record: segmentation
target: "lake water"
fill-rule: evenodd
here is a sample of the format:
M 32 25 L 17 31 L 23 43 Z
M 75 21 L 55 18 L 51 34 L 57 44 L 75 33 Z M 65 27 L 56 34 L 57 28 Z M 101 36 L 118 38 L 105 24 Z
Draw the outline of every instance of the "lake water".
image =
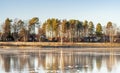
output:
M 115 53 L 116 52 L 110 52 L 106 53 L 104 52 L 100 53 L 96 52 L 73 52 L 71 51 L 65 52 L 62 49 L 56 52 L 57 51 L 52 51 L 48 49 L 46 50 L 42 50 L 44 51 L 38 50 L 32 50 L 27 51 L 21 50 L 23 51 L 15 50 L 4 50 L 0 52 L 0 73 L 120 73 L 120 57 L 119 52 Z

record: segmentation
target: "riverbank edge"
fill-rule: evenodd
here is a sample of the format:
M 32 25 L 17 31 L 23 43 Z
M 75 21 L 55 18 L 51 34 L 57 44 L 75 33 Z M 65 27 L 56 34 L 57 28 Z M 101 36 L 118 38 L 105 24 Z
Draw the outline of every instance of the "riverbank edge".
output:
M 18 47 L 23 46 L 33 46 L 46 47 L 57 47 L 55 48 L 63 47 L 70 48 L 79 47 L 83 47 L 81 48 L 87 47 L 92 48 L 93 47 L 95 48 L 100 47 L 98 48 L 102 47 L 106 47 L 104 48 L 109 47 L 120 47 L 120 43 L 85 43 L 81 42 L 79 43 L 75 43 L 63 42 L 65 43 L 57 42 L 0 42 L 0 46 L 14 46 Z

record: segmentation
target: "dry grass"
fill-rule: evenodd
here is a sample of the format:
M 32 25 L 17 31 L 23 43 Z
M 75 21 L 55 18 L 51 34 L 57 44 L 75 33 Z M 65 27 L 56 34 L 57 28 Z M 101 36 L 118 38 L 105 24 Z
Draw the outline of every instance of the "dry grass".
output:
M 120 47 L 120 43 L 72 43 L 64 42 L 62 45 L 61 42 L 0 42 L 0 46 L 35 46 L 48 47 Z

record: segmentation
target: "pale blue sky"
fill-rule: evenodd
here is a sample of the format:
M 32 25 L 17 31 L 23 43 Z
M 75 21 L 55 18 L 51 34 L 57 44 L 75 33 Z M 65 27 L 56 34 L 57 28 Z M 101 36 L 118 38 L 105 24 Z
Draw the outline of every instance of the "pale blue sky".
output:
M 39 17 L 40 21 L 43 22 L 47 19 L 50 18 L 67 19 L 79 19 L 81 21 L 87 20 L 89 21 L 93 21 L 95 25 L 96 24 L 99 22 L 103 25 L 107 25 L 105 24 L 109 21 L 113 21 L 111 22 L 118 24 L 116 25 L 120 26 L 120 0 L 0 0 L 0 23 L 2 22 L 8 17 L 12 19 L 19 18 L 25 20 L 27 20 L 33 17 Z

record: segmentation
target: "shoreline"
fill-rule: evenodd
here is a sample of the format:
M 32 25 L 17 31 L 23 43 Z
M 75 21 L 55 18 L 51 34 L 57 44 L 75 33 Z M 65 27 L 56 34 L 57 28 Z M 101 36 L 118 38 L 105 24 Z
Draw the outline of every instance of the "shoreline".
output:
M 97 53 L 105 53 L 116 52 L 116 53 L 120 52 L 120 43 L 65 43 L 61 44 L 60 42 L 0 42 L 0 53 L 9 53 L 7 54 L 12 53 L 16 53 L 14 54 L 18 53 L 22 53 L 24 52 L 29 53 L 33 52 L 34 53 L 60 53 L 61 49 L 63 52 L 64 53 L 72 53 L 70 52 L 78 53 L 82 52 L 83 53 L 87 53 L 85 52 L 92 53 L 90 52 L 94 53 L 92 52 Z
M 37 47 L 35 46 L 40 47 L 50 48 L 48 47 L 53 48 L 107 48 L 116 47 L 120 47 L 120 43 L 84 43 L 86 42 L 75 43 L 65 42 L 61 44 L 61 42 L 0 42 L 0 46 L 13 46 L 18 47 L 25 46 L 23 47 L 27 46 L 25 47 L 30 46 L 35 47 L 33 46 Z
M 97 53 L 101 54 L 100 53 L 106 54 L 107 53 L 111 54 L 111 53 L 115 54 L 115 53 L 120 55 L 120 48 L 49 48 L 35 47 L 9 47 L 3 46 L 5 47 L 0 47 L 0 54 L 18 54 L 22 53 L 27 54 L 31 53 L 32 54 L 46 54 L 47 53 L 60 54 L 62 50 L 63 55 L 64 54 L 71 54 L 69 53 L 79 54 L 83 53 L 83 54 L 87 53 L 88 54 L 94 54 L 92 53 L 99 54 Z

